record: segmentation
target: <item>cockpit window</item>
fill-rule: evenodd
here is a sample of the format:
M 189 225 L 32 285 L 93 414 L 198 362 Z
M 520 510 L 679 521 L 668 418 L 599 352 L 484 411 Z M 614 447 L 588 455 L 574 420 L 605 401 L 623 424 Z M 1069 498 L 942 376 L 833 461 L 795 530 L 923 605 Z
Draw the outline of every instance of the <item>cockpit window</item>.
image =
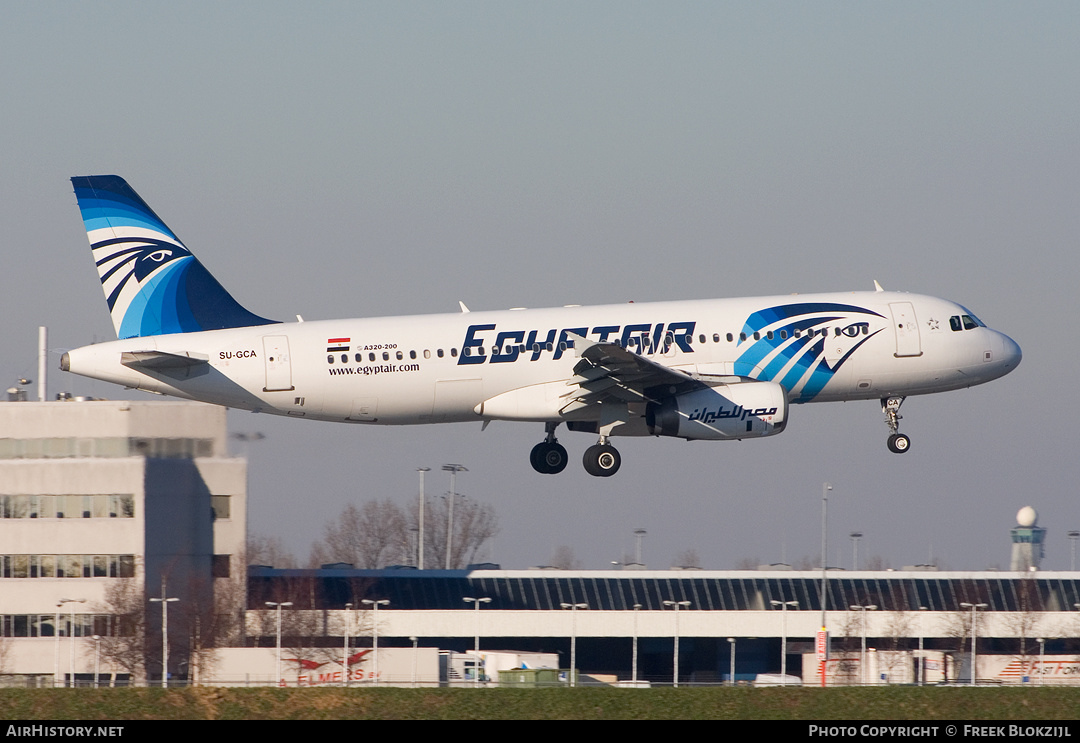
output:
M 963 315 L 961 319 L 962 319 L 965 330 L 974 328 L 978 327 L 978 323 L 969 315 Z
M 950 316 L 950 326 L 952 331 L 960 331 L 963 329 L 961 321 L 959 316 Z
M 986 327 L 984 323 L 975 316 L 971 314 L 964 314 L 957 316 L 951 316 L 949 320 L 951 330 L 955 331 L 968 330 L 978 327 Z

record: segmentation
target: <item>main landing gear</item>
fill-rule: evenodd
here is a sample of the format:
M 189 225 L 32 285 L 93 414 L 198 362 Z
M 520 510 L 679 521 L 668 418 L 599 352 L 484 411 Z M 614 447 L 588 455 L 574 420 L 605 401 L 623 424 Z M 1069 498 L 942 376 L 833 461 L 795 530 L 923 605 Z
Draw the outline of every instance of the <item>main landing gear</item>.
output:
M 556 474 L 562 472 L 567 465 L 568 457 L 566 449 L 560 445 L 554 435 L 559 423 L 545 422 L 546 439 L 532 448 L 530 456 L 532 467 L 538 472 L 544 474 Z M 621 456 L 616 448 L 608 444 L 606 436 L 601 436 L 597 444 L 588 448 L 583 457 L 583 464 L 586 471 L 593 476 L 606 477 L 614 475 L 621 466 Z
M 899 422 L 902 418 L 899 414 L 899 410 L 905 398 L 901 396 L 895 396 L 881 399 L 882 409 L 886 416 L 886 422 L 890 429 L 891 433 L 887 440 L 887 446 L 891 452 L 900 454 L 905 453 L 909 450 L 911 443 L 909 437 L 898 432 Z
M 554 434 L 559 423 L 545 422 L 546 437 L 544 441 L 536 445 L 531 451 L 530 459 L 533 469 L 543 474 L 557 474 L 564 470 L 568 462 L 568 455 L 566 449 L 559 444 Z

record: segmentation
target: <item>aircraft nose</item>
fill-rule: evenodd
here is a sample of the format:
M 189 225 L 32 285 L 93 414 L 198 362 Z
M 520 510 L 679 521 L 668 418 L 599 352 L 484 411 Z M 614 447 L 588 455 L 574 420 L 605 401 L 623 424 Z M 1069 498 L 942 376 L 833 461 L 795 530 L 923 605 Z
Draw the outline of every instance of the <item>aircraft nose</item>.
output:
M 1002 333 L 997 333 L 999 341 L 1002 347 L 999 358 L 999 363 L 1006 374 L 1016 368 L 1022 360 L 1022 351 L 1018 344 L 1008 336 Z

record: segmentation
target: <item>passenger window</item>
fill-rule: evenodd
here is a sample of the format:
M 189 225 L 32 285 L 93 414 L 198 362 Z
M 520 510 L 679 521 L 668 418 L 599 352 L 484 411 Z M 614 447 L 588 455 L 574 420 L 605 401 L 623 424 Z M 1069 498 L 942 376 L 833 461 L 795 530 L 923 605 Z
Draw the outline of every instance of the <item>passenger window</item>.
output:
M 746 333 L 740 333 L 739 335 L 740 341 L 746 341 L 747 337 Z
M 788 335 L 786 330 L 781 330 L 780 332 L 780 336 L 781 340 L 783 340 L 787 339 Z
M 444 353 L 443 349 L 439 348 L 441 349 L 437 349 L 437 354 L 438 358 L 442 358 L 444 357 Z
M 719 343 L 720 339 L 720 338 L 719 334 L 713 334 L 713 342 L 715 343 Z M 730 334 L 728 339 L 730 340 Z
M 699 342 L 703 344 L 706 343 L 706 336 L 703 334 L 699 334 Z
M 430 359 L 431 357 L 430 350 L 425 349 L 423 353 L 425 359 Z
M 409 353 L 410 355 L 410 359 L 416 359 L 417 355 L 415 350 L 411 350 Z
M 732 342 L 733 340 L 733 336 L 731 333 L 727 333 L 726 335 L 726 339 L 728 342 Z
M 376 359 L 376 355 L 374 352 L 370 352 L 372 353 L 369 353 L 369 361 L 374 362 Z
M 403 352 L 401 351 L 397 351 L 396 354 L 396 359 L 398 360 L 402 360 L 403 358 Z
M 333 355 L 328 355 L 327 360 L 328 364 L 333 364 L 335 359 Z
M 343 363 L 347 363 L 348 359 L 348 355 L 346 354 L 341 354 L 341 362 Z
M 774 332 L 772 331 L 768 331 L 767 334 L 767 339 L 769 340 L 773 340 L 774 338 Z
M 362 362 L 362 354 L 356 352 L 355 357 L 355 361 L 358 363 Z
M 452 357 L 456 357 L 458 353 L 456 348 L 452 348 L 450 351 Z

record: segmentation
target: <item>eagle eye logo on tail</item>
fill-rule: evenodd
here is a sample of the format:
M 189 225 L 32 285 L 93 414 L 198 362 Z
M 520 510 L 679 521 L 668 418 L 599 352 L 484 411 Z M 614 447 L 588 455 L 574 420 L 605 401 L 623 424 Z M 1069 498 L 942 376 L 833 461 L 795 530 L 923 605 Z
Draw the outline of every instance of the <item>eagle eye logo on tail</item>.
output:
M 122 178 L 112 175 L 72 177 L 75 192 L 118 339 L 270 324 L 275 322 L 248 312 L 218 283 L 155 213 Z

